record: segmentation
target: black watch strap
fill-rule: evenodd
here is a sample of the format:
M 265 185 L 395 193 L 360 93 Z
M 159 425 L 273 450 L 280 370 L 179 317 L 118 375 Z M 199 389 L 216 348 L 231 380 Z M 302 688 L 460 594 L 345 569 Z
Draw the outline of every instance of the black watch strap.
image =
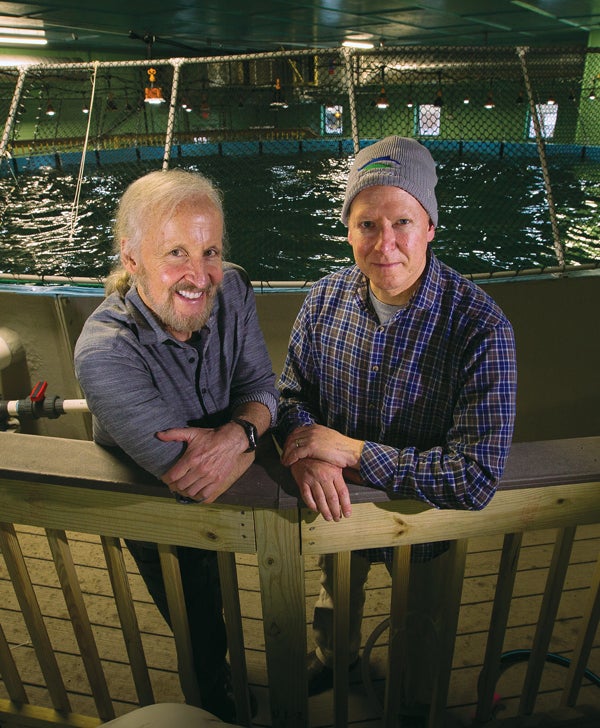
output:
M 244 430 L 248 439 L 249 447 L 243 452 L 250 452 L 255 451 L 257 447 L 258 437 L 257 429 L 255 425 L 247 420 L 240 418 L 232 418 L 232 421 L 241 426 Z

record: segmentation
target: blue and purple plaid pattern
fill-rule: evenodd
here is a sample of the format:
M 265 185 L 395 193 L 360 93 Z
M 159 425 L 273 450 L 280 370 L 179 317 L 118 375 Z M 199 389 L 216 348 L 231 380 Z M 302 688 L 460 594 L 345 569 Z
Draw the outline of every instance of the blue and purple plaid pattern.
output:
M 489 502 L 501 477 L 512 437 L 516 394 L 516 366 L 513 330 L 503 313 L 488 295 L 430 254 L 421 287 L 407 308 L 399 310 L 388 322 L 381 325 L 369 302 L 367 281 L 356 266 L 333 273 L 315 284 L 308 294 L 292 329 L 288 354 L 280 380 L 279 433 L 283 439 L 296 425 L 319 423 L 366 442 L 360 466 L 360 475 L 368 486 L 386 491 L 391 498 L 406 497 L 420 500 L 438 508 L 479 510 Z M 413 546 L 413 560 L 427 560 L 447 547 L 442 543 Z

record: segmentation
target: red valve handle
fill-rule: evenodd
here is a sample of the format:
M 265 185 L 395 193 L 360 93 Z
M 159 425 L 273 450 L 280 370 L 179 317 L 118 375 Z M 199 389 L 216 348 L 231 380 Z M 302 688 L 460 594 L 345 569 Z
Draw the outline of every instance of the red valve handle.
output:
M 45 396 L 45 392 L 47 387 L 47 381 L 41 381 L 37 382 L 30 394 L 29 397 L 32 402 L 38 402 L 44 400 Z

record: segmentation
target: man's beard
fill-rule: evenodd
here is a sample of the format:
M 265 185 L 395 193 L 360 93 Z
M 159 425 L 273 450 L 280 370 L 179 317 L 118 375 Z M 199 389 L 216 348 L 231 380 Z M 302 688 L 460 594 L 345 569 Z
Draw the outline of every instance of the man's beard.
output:
M 186 333 L 200 330 L 207 322 L 211 313 L 217 293 L 218 287 L 211 284 L 202 289 L 189 285 L 181 285 L 175 286 L 169 290 L 169 298 L 163 302 L 156 301 L 149 293 L 145 284 L 146 275 L 141 270 L 133 281 L 142 289 L 148 305 L 165 330 L 172 332 Z M 185 291 L 185 290 L 197 292 L 203 290 L 205 303 L 201 311 L 196 314 L 186 315 L 177 312 L 172 300 L 177 291 Z

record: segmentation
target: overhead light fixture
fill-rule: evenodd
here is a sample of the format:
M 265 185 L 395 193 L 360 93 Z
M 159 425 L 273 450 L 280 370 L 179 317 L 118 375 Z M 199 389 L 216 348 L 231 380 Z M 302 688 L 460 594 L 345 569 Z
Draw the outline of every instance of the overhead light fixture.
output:
M 349 39 L 343 40 L 342 45 L 344 47 L 360 49 L 374 49 L 374 43 L 368 41 L 355 39 Z
M 465 105 L 469 105 L 470 103 L 470 97 L 467 95 L 465 95 L 463 99 L 463 104 Z
M 40 30 L 0 26 L 0 45 L 6 44 L 21 45 L 47 45 L 47 41 L 44 30 Z
M 384 86 L 382 87 L 378 98 L 376 101 L 376 107 L 383 110 L 387 109 L 389 106 L 389 102 L 386 95 Z
M 547 104 L 550 105 L 556 105 L 556 101 L 554 97 L 552 96 L 550 96 L 547 100 Z
M 46 115 L 50 116 L 54 116 L 56 112 L 52 104 L 49 102 L 47 105 L 46 111 Z
M 386 95 L 385 88 L 385 68 L 383 65 L 381 68 L 381 90 L 379 96 L 375 102 L 376 107 L 383 110 L 387 109 L 389 106 L 389 102 Z
M 276 82 L 274 87 L 272 99 L 270 105 L 271 109 L 287 109 L 288 107 L 281 85 L 280 79 L 276 77 Z
M 85 114 L 89 114 L 89 107 L 87 103 L 85 101 L 82 107 L 82 113 Z
M 46 39 L 15 36 L 8 36 L 0 35 L 0 45 L 10 44 L 15 45 L 33 45 L 44 46 L 48 44 Z
M 490 81 L 487 94 L 486 99 L 483 106 L 487 109 L 492 109 L 495 107 L 495 103 L 492 89 L 493 87 L 493 79 L 490 79 Z M 520 96 L 523 94 L 520 92 Z
M 149 79 L 149 86 L 145 87 L 145 91 L 144 102 L 153 105 L 159 105 L 165 102 L 161 88 L 155 85 L 157 70 L 154 68 L 149 68 L 147 72 Z

